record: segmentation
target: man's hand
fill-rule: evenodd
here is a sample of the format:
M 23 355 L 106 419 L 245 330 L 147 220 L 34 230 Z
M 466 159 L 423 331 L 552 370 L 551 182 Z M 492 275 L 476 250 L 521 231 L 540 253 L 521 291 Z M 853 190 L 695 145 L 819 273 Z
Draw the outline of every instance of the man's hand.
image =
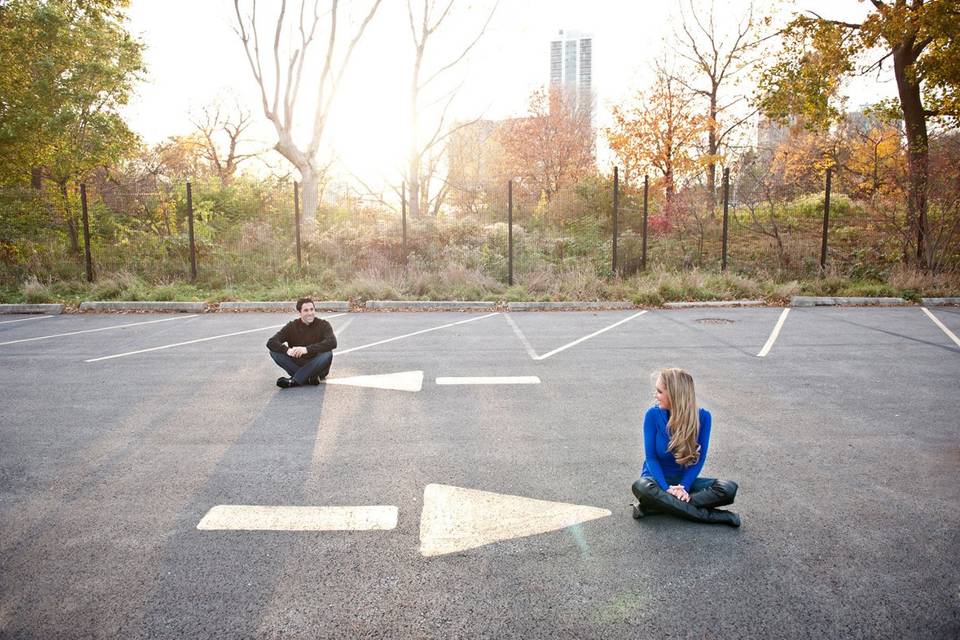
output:
M 688 493 L 682 485 L 673 485 L 668 488 L 667 492 L 683 502 L 689 502 L 690 498 Z
M 287 350 L 287 355 L 296 358 L 306 355 L 308 351 L 306 347 L 299 346 L 295 347 L 292 347 Z

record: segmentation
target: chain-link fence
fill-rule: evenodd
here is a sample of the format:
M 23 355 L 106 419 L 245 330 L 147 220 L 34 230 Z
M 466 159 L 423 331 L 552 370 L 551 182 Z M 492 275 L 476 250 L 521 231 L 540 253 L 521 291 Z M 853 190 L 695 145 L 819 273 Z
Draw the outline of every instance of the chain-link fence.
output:
M 175 183 L 148 180 L 122 185 L 103 179 L 87 183 L 82 190 L 66 186 L 0 190 L 0 257 L 6 286 L 32 277 L 49 281 L 131 275 L 151 283 L 197 280 L 211 287 L 224 288 L 302 278 L 349 279 L 363 274 L 404 273 L 409 269 L 460 277 L 469 274 L 507 284 L 536 282 L 566 270 L 588 271 L 602 278 L 631 275 L 646 270 L 724 269 L 739 273 L 800 277 L 816 275 L 826 268 L 856 276 L 875 275 L 910 251 L 912 228 L 899 195 L 875 194 L 870 198 L 851 198 L 856 186 L 843 172 L 835 173 L 828 193 L 824 171 L 817 191 L 782 179 L 761 162 L 737 166 L 712 189 L 686 184 L 668 191 L 663 180 L 640 176 L 628 181 L 602 176 L 583 177 L 574 187 L 550 191 L 518 179 L 467 190 L 449 187 L 420 203 L 420 215 L 412 216 L 401 187 L 396 190 L 397 203 L 361 198 L 341 198 L 336 205 L 321 205 L 313 222 L 301 224 L 302 244 L 298 236 L 295 184 L 287 180 Z M 931 224 L 957 225 L 957 200 L 931 198 Z M 946 265 L 957 265 L 957 250 L 946 247 Z M 88 246 L 92 268 L 88 274 L 84 257 Z M 89 244 L 84 238 L 84 194 Z

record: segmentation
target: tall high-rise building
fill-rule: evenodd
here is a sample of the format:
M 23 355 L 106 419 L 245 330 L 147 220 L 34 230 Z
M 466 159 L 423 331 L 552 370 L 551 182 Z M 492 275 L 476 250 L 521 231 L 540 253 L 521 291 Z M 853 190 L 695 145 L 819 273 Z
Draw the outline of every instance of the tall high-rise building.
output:
M 586 109 L 592 116 L 592 36 L 584 33 L 560 30 L 558 37 L 550 42 L 550 85 L 557 85 L 566 90 L 578 109 Z

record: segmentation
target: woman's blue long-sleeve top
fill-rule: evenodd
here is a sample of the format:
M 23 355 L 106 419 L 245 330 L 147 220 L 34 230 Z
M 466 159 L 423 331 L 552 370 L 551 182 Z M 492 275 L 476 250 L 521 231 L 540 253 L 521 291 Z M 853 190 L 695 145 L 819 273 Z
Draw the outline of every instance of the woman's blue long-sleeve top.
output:
M 702 408 L 698 409 L 700 426 L 697 440 L 700 447 L 700 457 L 694 465 L 685 466 L 677 463 L 675 457 L 668 449 L 670 438 L 667 429 L 670 412 L 655 405 L 646 411 L 643 425 L 645 458 L 641 475 L 653 478 L 662 489 L 666 490 L 672 485 L 680 484 L 689 492 L 691 485 L 698 476 L 706 460 L 710 437 L 712 419 L 710 412 Z

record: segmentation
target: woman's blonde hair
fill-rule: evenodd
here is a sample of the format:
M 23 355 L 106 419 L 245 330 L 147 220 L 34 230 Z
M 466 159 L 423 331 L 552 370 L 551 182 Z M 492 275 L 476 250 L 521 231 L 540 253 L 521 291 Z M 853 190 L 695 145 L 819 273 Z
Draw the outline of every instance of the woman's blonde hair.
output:
M 697 463 L 700 455 L 700 447 L 697 441 L 700 427 L 698 409 L 696 401 L 693 377 L 683 369 L 675 368 L 664 368 L 652 376 L 655 386 L 658 380 L 662 381 L 670 403 L 670 416 L 667 427 L 670 438 L 668 449 L 679 464 L 687 466 Z

